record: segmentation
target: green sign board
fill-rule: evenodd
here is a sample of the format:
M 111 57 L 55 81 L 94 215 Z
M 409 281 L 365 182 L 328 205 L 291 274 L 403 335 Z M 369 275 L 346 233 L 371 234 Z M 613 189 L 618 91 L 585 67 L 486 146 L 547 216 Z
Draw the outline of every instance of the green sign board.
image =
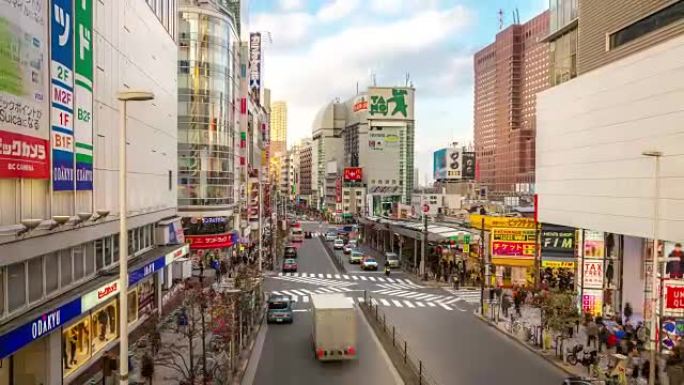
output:
M 370 97 L 371 101 L 370 106 L 370 115 L 394 116 L 400 113 L 404 118 L 408 117 L 408 105 L 406 102 L 406 96 L 408 92 L 406 89 L 391 89 L 392 96 L 386 98 L 380 95 L 373 95 Z
M 93 0 L 76 0 L 74 3 L 75 13 L 74 23 L 75 47 L 74 59 L 75 87 L 74 107 L 75 119 L 74 134 L 75 138 L 76 178 L 76 190 L 93 190 L 93 65 L 93 43 L 94 39 L 93 28 Z

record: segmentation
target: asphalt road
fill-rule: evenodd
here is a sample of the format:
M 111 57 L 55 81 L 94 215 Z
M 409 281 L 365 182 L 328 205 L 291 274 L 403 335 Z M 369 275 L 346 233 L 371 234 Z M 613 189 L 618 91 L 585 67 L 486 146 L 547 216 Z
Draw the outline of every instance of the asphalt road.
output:
M 366 384 L 393 385 L 402 383 L 388 358 L 361 314 L 357 311 L 358 333 L 358 346 L 359 358 L 353 361 L 321 363 L 314 358 L 311 339 L 312 321 L 309 303 L 304 303 L 304 296 L 300 296 L 296 305 L 295 320 L 292 325 L 266 325 L 265 334 L 262 346 L 256 346 L 254 354 L 258 356 L 257 366 L 251 383 L 258 385 L 346 384 Z M 316 239 L 306 239 L 298 249 L 299 271 L 332 276 L 337 273 L 320 241 Z M 266 291 L 291 290 L 311 290 L 325 286 L 334 287 L 343 280 L 297 281 L 280 279 L 276 276 L 265 279 Z M 351 295 L 358 296 L 351 282 L 342 285 Z M 318 231 L 318 224 L 303 224 L 305 231 Z

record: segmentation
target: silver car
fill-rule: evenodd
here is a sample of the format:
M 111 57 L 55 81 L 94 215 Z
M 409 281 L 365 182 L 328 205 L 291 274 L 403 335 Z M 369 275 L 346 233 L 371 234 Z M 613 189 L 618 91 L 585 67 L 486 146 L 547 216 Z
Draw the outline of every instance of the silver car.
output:
M 390 268 L 398 268 L 400 264 L 399 258 L 397 254 L 392 252 L 389 252 L 385 253 L 385 258 L 388 263 Z

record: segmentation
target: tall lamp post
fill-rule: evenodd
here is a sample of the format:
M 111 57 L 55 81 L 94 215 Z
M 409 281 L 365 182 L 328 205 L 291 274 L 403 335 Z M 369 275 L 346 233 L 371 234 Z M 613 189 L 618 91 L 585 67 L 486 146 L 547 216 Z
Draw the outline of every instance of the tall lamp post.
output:
M 119 113 L 120 122 L 119 159 L 119 220 L 120 224 L 119 247 L 119 286 L 120 290 L 119 299 L 119 340 L 119 385 L 128 385 L 128 308 L 127 300 L 128 276 L 128 263 L 127 265 L 128 251 L 127 216 L 127 172 L 126 149 L 127 133 L 126 135 L 127 102 L 146 101 L 154 99 L 154 93 L 140 90 L 126 90 L 118 93 L 117 97 L 120 106 Z
M 658 231 L 659 209 L 658 205 L 660 189 L 659 179 L 660 159 L 663 154 L 658 151 L 645 151 L 641 153 L 644 156 L 655 158 L 654 179 L 654 194 L 653 217 L 653 239 L 652 258 L 651 297 L 650 332 L 651 348 L 649 364 L 650 366 L 648 384 L 655 385 L 656 372 L 657 342 L 657 327 L 658 329 L 656 308 L 659 300 L 658 283 Z

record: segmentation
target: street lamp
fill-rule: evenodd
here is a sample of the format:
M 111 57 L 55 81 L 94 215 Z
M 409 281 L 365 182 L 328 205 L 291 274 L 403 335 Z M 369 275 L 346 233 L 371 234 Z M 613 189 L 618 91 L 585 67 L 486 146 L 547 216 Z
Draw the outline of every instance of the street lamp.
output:
M 120 106 L 119 113 L 120 122 L 119 159 L 119 208 L 120 212 L 119 217 L 120 224 L 119 247 L 119 286 L 120 290 L 119 299 L 119 313 L 120 317 L 119 332 L 120 336 L 119 347 L 119 385 L 128 385 L 128 306 L 127 302 L 128 274 L 128 267 L 127 263 L 128 253 L 127 214 L 127 190 L 126 185 L 127 177 L 126 154 L 126 114 L 127 102 L 154 100 L 154 93 L 141 90 L 126 90 L 118 93 L 117 97 Z
M 658 206 L 659 194 L 659 177 L 660 159 L 663 154 L 658 151 L 645 151 L 641 153 L 644 156 L 655 158 L 654 181 L 654 194 L 653 217 L 653 241 L 652 258 L 651 305 L 651 312 L 650 316 L 651 326 L 650 330 L 651 350 L 649 364 L 649 374 L 648 385 L 655 385 L 656 372 L 657 340 L 657 319 L 656 308 L 658 304 L 659 297 L 658 288 L 658 273 L 657 269 L 658 265 L 658 230 L 659 210 Z

